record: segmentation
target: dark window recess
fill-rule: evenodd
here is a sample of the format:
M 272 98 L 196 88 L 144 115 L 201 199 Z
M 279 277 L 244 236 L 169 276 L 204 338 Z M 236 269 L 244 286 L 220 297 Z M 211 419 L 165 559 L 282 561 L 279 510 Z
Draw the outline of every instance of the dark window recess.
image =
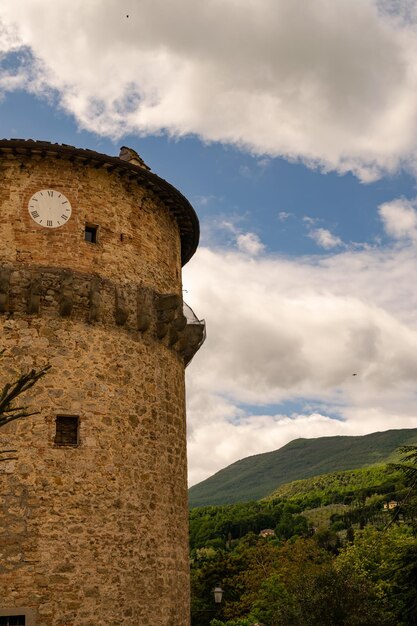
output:
M 13 616 L 1 616 L 0 619 L 0 626 L 25 626 L 26 622 L 26 620 L 25 615 L 17 615 Z
M 58 445 L 77 445 L 79 442 L 79 420 L 78 416 L 57 416 L 56 421 L 56 431 L 54 443 Z
M 92 243 L 97 243 L 97 240 L 98 226 L 90 225 L 86 225 L 85 228 L 85 241 Z

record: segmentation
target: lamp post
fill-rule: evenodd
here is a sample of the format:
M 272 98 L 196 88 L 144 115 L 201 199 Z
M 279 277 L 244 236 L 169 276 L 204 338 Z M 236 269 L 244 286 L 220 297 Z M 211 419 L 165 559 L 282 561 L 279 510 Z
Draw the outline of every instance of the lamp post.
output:
M 217 584 L 213 590 L 214 598 L 216 608 L 217 610 L 220 606 L 221 602 L 222 602 L 223 590 L 220 585 L 221 584 Z

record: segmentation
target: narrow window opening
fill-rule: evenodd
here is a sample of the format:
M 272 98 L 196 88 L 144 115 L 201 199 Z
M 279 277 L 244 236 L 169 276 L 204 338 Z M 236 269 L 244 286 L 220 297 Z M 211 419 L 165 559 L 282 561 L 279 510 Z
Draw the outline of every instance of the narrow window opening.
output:
M 54 443 L 57 445 L 78 445 L 79 441 L 79 416 L 61 416 L 56 417 L 56 430 Z
M 120 235 L 120 241 L 123 242 L 124 240 L 124 235 L 122 232 Z
M 0 626 L 26 626 L 26 620 L 25 615 L 15 615 L 13 616 L 1 616 L 0 619 Z
M 90 243 L 97 243 L 98 227 L 97 225 L 86 224 L 85 227 L 84 235 L 85 241 L 89 242 Z

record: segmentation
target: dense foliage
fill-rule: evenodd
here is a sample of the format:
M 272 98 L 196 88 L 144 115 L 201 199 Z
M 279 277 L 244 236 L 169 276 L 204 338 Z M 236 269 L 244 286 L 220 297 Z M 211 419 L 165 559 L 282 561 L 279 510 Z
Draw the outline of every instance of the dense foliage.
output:
M 399 469 L 389 468 L 385 465 L 376 465 L 368 467 L 349 471 L 339 471 L 302 480 L 294 481 L 280 487 L 269 496 L 267 500 L 274 500 L 278 498 L 291 499 L 306 508 L 317 506 L 323 506 L 333 503 L 339 503 L 350 504 L 355 500 L 363 501 L 372 494 L 385 494 L 389 497 L 395 495 L 399 481 L 403 478 Z
M 289 484 L 275 492 L 269 500 L 224 506 L 212 506 L 192 510 L 190 514 L 190 530 L 192 586 L 192 626 L 351 626 L 417 626 L 417 493 L 414 474 L 402 470 L 400 463 L 394 468 L 372 467 L 357 471 L 339 472 Z M 220 583 L 224 593 L 223 602 L 216 608 L 213 599 L 213 589 Z M 313 524 L 311 513 L 323 512 L 322 522 L 318 527 Z M 265 529 L 274 530 L 264 537 L 259 534 Z M 388 510 L 388 502 L 394 507 Z

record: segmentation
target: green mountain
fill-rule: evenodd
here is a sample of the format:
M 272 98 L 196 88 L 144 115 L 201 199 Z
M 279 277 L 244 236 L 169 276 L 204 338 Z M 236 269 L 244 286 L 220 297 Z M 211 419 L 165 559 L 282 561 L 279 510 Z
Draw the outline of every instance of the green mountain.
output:
M 293 481 L 338 471 L 356 469 L 371 465 L 388 462 L 395 457 L 395 452 L 400 446 L 417 443 L 417 429 L 402 429 L 374 433 L 363 436 L 345 436 L 323 437 L 315 439 L 297 439 L 287 444 L 278 450 L 245 458 L 236 462 L 189 489 L 190 508 L 216 504 L 228 504 L 261 499 L 273 493 L 279 486 Z

